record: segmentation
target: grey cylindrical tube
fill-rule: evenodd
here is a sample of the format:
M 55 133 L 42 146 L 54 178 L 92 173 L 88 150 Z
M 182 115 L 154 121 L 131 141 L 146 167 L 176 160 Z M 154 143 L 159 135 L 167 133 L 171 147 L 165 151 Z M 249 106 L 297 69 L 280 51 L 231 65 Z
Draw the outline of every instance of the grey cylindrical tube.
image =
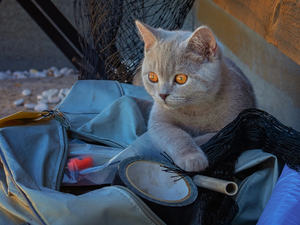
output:
M 201 187 L 212 190 L 229 195 L 234 195 L 237 193 L 238 189 L 238 187 L 236 183 L 235 182 L 227 181 L 219 179 L 209 177 L 201 175 L 195 175 L 193 178 L 194 183 L 198 186 Z

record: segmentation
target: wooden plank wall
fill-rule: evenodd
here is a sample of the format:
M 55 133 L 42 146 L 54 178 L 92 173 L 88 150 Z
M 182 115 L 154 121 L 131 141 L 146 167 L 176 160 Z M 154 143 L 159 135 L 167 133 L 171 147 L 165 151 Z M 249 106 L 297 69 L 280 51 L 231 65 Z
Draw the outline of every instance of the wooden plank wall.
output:
M 285 54 L 300 65 L 300 0 L 229 0 L 211 0 L 214 2 L 230 14 L 248 26 L 263 37 L 270 43 L 274 45 Z

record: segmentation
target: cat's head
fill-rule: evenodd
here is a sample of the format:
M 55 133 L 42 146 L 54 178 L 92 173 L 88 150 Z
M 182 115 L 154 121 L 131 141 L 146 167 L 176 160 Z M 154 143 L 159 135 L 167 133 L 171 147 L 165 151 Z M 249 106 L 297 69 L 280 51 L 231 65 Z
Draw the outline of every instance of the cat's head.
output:
M 209 28 L 205 26 L 198 28 L 194 33 L 182 31 L 168 31 L 161 29 L 155 29 L 136 20 L 137 27 L 144 42 L 144 59 L 142 64 L 141 73 L 144 85 L 146 89 L 157 103 L 166 107 L 172 109 L 189 105 L 200 104 L 207 101 L 218 92 L 221 81 L 220 75 L 222 54 L 213 34 Z

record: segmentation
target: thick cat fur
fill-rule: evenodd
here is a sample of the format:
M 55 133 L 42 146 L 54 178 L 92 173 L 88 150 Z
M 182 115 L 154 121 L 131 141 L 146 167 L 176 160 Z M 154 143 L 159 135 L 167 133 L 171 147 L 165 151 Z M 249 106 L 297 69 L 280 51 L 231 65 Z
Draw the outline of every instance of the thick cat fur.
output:
M 155 102 L 151 111 L 148 127 L 154 129 L 165 144 L 174 162 L 183 169 L 187 171 L 203 171 L 209 163 L 205 155 L 199 146 L 207 141 L 236 117 L 243 109 L 255 107 L 255 97 L 251 84 L 243 73 L 230 59 L 223 56 L 221 47 L 208 27 L 204 26 L 199 27 L 195 32 L 177 31 L 169 31 L 153 28 L 136 20 L 136 25 L 145 44 L 144 56 L 139 73 L 135 76 L 134 84 L 138 85 L 142 83 Z M 177 84 L 174 79 L 177 74 L 185 74 L 188 78 L 185 84 Z M 149 72 L 157 73 L 158 82 L 154 83 L 149 80 Z M 163 96 L 167 96 L 164 100 Z

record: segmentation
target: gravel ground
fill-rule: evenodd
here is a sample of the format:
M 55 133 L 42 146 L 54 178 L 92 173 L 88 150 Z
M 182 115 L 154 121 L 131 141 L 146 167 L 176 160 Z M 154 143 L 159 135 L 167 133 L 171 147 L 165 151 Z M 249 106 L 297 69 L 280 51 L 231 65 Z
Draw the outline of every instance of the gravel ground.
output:
M 37 103 L 37 97 L 35 96 L 42 94 L 43 91 L 48 90 L 53 88 L 57 89 L 66 88 L 71 88 L 72 86 L 78 79 L 77 75 L 70 75 L 57 78 L 53 77 L 39 78 L 17 79 L 0 80 L 0 119 L 7 116 L 20 111 L 25 110 L 24 106 L 14 106 L 13 102 L 21 98 L 25 99 L 24 103 Z M 21 92 L 25 89 L 30 89 L 33 93 L 29 96 L 23 96 Z M 56 104 L 48 104 L 49 108 L 50 109 L 54 108 Z

